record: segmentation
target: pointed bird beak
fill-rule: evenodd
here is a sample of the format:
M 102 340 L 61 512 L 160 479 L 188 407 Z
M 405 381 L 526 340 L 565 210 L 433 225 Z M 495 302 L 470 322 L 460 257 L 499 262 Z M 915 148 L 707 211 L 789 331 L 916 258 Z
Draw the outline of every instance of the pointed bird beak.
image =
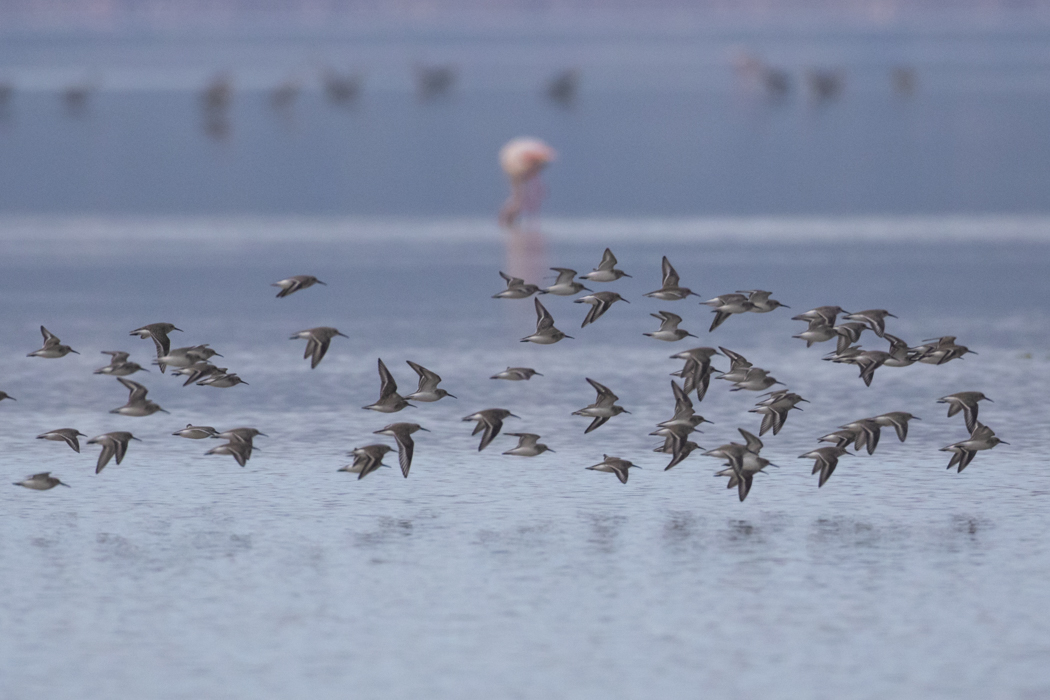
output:
M 72 349 L 70 349 L 70 353 L 71 352 L 75 354 L 81 354 L 77 351 Z
M 1005 441 L 1001 440 L 1000 439 L 1000 444 L 1009 445 L 1011 444 Z
M 259 432 L 258 435 L 261 436 L 265 437 L 269 437 L 267 434 Z M 253 448 L 256 449 L 260 449 L 258 448 Z
M 421 425 L 419 429 L 427 432 L 431 432 L 432 431 L 428 431 L 430 430 L 423 427 Z
M 225 357 L 222 354 L 216 353 L 213 355 L 216 357 Z
M 459 398 L 454 395 L 447 393 L 446 392 L 446 396 L 456 399 Z
M 566 336 L 563 337 L 570 339 L 575 339 L 574 337 L 566 335 Z
M 173 327 L 173 330 L 181 332 L 183 332 L 182 329 L 176 328 L 178 327 Z
M 985 400 L 989 401 L 990 402 L 995 402 L 991 399 L 986 397 Z
M 510 413 L 512 414 L 507 414 L 511 417 L 519 418 L 520 420 L 520 416 L 518 416 L 514 414 Z
M 349 336 L 340 332 L 337 332 L 337 335 L 344 337 L 350 338 L 349 337 Z
M 328 285 L 324 282 L 320 280 L 317 280 L 316 282 L 325 286 L 327 286 Z
M 627 300 L 622 298 L 620 299 L 626 303 L 631 303 Z

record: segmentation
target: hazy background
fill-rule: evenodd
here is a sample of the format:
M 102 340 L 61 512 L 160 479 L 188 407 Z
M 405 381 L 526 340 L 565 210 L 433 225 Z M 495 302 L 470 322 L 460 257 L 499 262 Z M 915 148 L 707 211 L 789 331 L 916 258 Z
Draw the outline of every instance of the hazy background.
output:
M 1016 213 L 1046 212 L 1050 153 L 1050 3 L 739 2 L 393 2 L 374 8 L 355 2 L 242 2 L 2 2 L 0 12 L 0 214 L 68 213 L 490 216 L 506 195 L 495 154 L 504 141 L 521 133 L 543 137 L 562 156 L 547 172 L 549 213 L 564 216 L 659 216 Z M 453 77 L 447 91 L 423 95 L 418 82 L 419 69 L 447 67 Z M 325 90 L 324 75 L 356 79 L 356 94 L 341 101 Z M 572 94 L 551 97 L 552 80 L 575 70 Z M 820 71 L 837 79 L 835 94 L 821 96 L 812 85 Z M 766 72 L 780 72 L 786 89 L 770 90 Z

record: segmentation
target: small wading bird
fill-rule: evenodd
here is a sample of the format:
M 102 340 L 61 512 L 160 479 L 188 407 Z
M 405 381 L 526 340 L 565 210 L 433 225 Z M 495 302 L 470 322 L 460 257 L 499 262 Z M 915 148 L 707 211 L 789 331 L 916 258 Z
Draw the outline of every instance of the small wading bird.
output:
M 628 471 L 630 467 L 641 468 L 629 461 L 619 458 L 607 455 L 603 455 L 603 461 L 595 465 L 585 468 L 591 470 L 615 474 L 622 484 L 626 484 L 628 480 Z
M 118 465 L 122 462 L 127 450 L 130 440 L 140 440 L 129 432 L 121 431 L 116 431 L 97 436 L 88 440 L 86 444 L 99 444 L 102 449 L 98 459 L 95 473 L 99 474 L 109 462 L 111 458 L 115 458 Z
M 62 482 L 57 478 L 50 476 L 50 472 L 36 473 L 22 481 L 12 483 L 32 490 L 48 490 L 59 485 L 68 487 L 69 485 Z
M 585 379 L 597 392 L 596 402 L 571 414 L 592 418 L 594 418 L 584 433 L 589 433 L 606 423 L 610 418 L 623 413 L 630 413 L 620 406 L 614 404 L 619 398 L 605 386 L 590 378 Z
M 511 417 L 520 418 L 508 410 L 500 408 L 492 408 L 476 412 L 463 418 L 462 421 L 476 421 L 477 423 L 471 435 L 484 431 L 478 448 L 479 452 L 489 445 L 500 432 L 504 419 Z
M 378 362 L 378 372 L 381 380 L 380 395 L 379 399 L 374 403 L 363 407 L 365 409 L 385 413 L 397 412 L 407 407 L 415 407 L 397 392 L 397 385 L 391 373 L 380 358 Z
M 420 430 L 430 432 L 418 424 L 402 422 L 391 424 L 379 430 L 374 431 L 375 434 L 393 437 L 397 443 L 399 455 L 399 464 L 404 478 L 408 478 L 414 451 L 414 442 L 411 435 Z
M 393 451 L 390 446 L 382 444 L 372 444 L 354 449 L 350 454 L 354 457 L 353 463 L 336 470 L 358 474 L 358 481 L 382 466 L 387 466 L 382 461 L 386 453 Z
M 541 303 L 537 297 L 534 301 L 537 317 L 536 330 L 534 334 L 522 338 L 520 342 L 530 342 L 538 344 L 547 345 L 556 343 L 565 338 L 573 339 L 573 337 L 567 335 L 555 327 L 553 317 Z
M 610 249 L 606 247 L 601 261 L 598 266 L 591 272 L 579 276 L 580 279 L 586 279 L 592 282 L 612 282 L 624 277 L 630 278 L 631 276 L 615 267 L 618 263 L 617 259 Z
M 79 454 L 80 446 L 78 437 L 88 437 L 74 428 L 62 428 L 43 433 L 37 436 L 37 439 L 42 439 L 52 441 L 60 441 L 64 442 L 72 449 Z
M 38 357 L 48 359 L 60 358 L 65 356 L 70 353 L 80 354 L 69 346 L 62 344 L 60 339 L 41 325 L 40 330 L 44 340 L 43 346 L 39 349 L 28 354 L 27 357 Z
M 276 298 L 283 298 L 303 289 L 308 288 L 316 284 L 326 285 L 327 284 L 313 276 L 307 275 L 297 275 L 271 284 L 271 286 L 278 287 L 281 289 L 276 296 Z
M 301 331 L 290 337 L 291 340 L 302 339 L 308 340 L 304 354 L 304 359 L 311 358 L 311 369 L 316 368 L 327 352 L 332 339 L 334 336 L 349 337 L 332 327 L 318 327 Z

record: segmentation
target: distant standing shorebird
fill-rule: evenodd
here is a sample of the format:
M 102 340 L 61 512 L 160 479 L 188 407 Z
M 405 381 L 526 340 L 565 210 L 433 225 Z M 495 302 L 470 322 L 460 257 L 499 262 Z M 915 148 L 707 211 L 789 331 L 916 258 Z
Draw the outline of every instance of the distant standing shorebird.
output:
M 401 422 L 388 425 L 380 430 L 374 431 L 374 434 L 389 436 L 394 438 L 398 446 L 399 454 L 399 464 L 404 477 L 408 477 L 414 451 L 414 442 L 411 436 L 414 432 L 421 430 L 429 432 L 426 428 L 414 423 Z
M 602 291 L 589 294 L 574 300 L 574 303 L 587 303 L 592 305 L 580 327 L 585 327 L 599 318 L 610 308 L 612 304 L 618 301 L 629 302 L 621 297 L 618 293 L 607 291 Z
M 101 354 L 107 354 L 111 356 L 110 364 L 95 370 L 93 374 L 103 374 L 116 377 L 127 376 L 139 371 L 149 371 L 136 363 L 128 361 L 129 353 L 121 351 L 101 351 Z
M 129 390 L 129 397 L 127 403 L 123 406 L 109 411 L 113 413 L 133 417 L 142 417 L 151 415 L 157 411 L 168 413 L 157 404 L 147 399 L 148 388 L 131 380 L 119 376 L 118 381 Z
M 318 327 L 301 331 L 290 337 L 290 339 L 306 339 L 307 343 L 303 358 L 311 358 L 311 369 L 315 369 L 327 352 L 331 341 L 335 336 L 350 337 L 331 327 Z
M 499 152 L 499 162 L 510 183 L 510 195 L 500 211 L 499 220 L 503 226 L 512 227 L 523 212 L 533 212 L 538 211 L 544 192 L 539 176 L 542 170 L 557 157 L 556 151 L 538 138 L 514 138 L 504 145 Z
M 569 296 L 574 295 L 582 291 L 591 291 L 581 283 L 575 281 L 577 271 L 567 268 L 556 268 L 551 268 L 551 270 L 558 273 L 558 277 L 553 285 L 542 290 L 541 293 L 552 294 L 558 296 Z
M 387 445 L 381 444 L 373 444 L 353 449 L 351 454 L 354 458 L 353 463 L 336 470 L 358 474 L 358 481 L 385 464 L 381 463 L 385 455 L 393 449 Z
M 407 407 L 415 407 L 397 393 L 397 385 L 392 375 L 379 357 L 378 364 L 378 372 L 381 380 L 380 397 L 375 403 L 362 407 L 362 408 L 383 413 L 389 413 L 398 412 Z
M 579 276 L 580 279 L 586 279 L 593 282 L 611 282 L 624 277 L 632 277 L 621 270 L 614 269 L 618 261 L 610 249 L 606 247 L 601 261 L 598 266 L 591 272 Z
M 80 448 L 78 437 L 88 437 L 74 428 L 62 428 L 43 433 L 37 436 L 37 439 L 42 439 L 52 441 L 60 441 L 64 442 L 72 449 L 79 454 Z
M 630 413 L 621 406 L 614 405 L 618 398 L 614 393 L 605 386 L 590 378 L 585 379 L 597 392 L 596 402 L 571 414 L 592 418 L 594 418 L 584 433 L 589 433 L 606 423 L 610 418 L 623 413 Z
M 682 340 L 686 337 L 698 337 L 682 329 L 678 329 L 678 325 L 682 322 L 682 318 L 676 314 L 666 311 L 660 311 L 650 316 L 661 320 L 661 325 L 657 331 L 649 333 L 643 333 L 643 335 L 659 340 L 671 342 Z
M 477 423 L 471 435 L 484 431 L 478 449 L 480 453 L 500 432 L 504 419 L 511 417 L 520 418 L 508 410 L 500 408 L 492 408 L 476 412 L 463 418 L 462 421 L 476 421 Z
M 630 467 L 641 468 L 629 461 L 608 455 L 603 455 L 603 461 L 600 463 L 586 468 L 586 469 L 615 474 L 622 484 L 626 484 L 628 480 L 628 471 Z
M 57 478 L 50 476 L 50 472 L 44 472 L 35 474 L 19 482 L 13 482 L 13 485 L 18 485 L 33 490 L 48 490 L 56 486 L 60 485 L 68 487 L 69 485 L 62 482 Z
M 957 393 L 940 398 L 936 402 L 950 405 L 947 416 L 952 417 L 961 411 L 963 412 L 967 430 L 972 433 L 977 425 L 978 411 L 978 402 L 982 400 L 993 401 L 981 392 L 973 391 L 967 391 Z
M 526 298 L 539 291 L 539 287 L 534 284 L 526 284 L 524 279 L 511 276 L 500 270 L 499 275 L 506 281 L 507 288 L 495 294 L 492 298 L 507 299 L 521 299 Z
M 80 354 L 69 346 L 62 344 L 60 339 L 41 325 L 40 330 L 44 340 L 43 346 L 39 349 L 28 354 L 27 357 L 37 357 L 49 359 L 61 358 L 70 353 Z
M 271 284 L 270 286 L 278 287 L 282 290 L 276 296 L 276 298 L 282 298 L 292 294 L 302 289 L 308 288 L 316 284 L 328 285 L 315 277 L 308 275 L 297 275 Z
M 680 277 L 665 255 L 662 260 L 662 285 L 661 289 L 645 294 L 644 296 L 657 299 L 664 301 L 679 300 L 685 299 L 688 295 L 699 296 L 687 288 L 679 286 Z
M 534 301 L 537 317 L 537 321 L 536 330 L 534 334 L 522 338 L 520 342 L 531 342 L 539 344 L 554 344 L 565 338 L 573 339 L 573 337 L 567 335 L 555 327 L 553 317 L 541 303 L 537 297 Z
M 435 402 L 445 397 L 458 398 L 437 385 L 442 381 L 440 376 L 424 367 L 411 361 L 405 361 L 419 376 L 419 384 L 415 392 L 406 396 L 406 400 L 413 400 L 423 402 Z
M 534 457 L 548 451 L 555 452 L 546 445 L 538 442 L 540 435 L 529 433 L 504 433 L 508 436 L 518 437 L 519 441 L 517 446 L 501 454 L 528 457 Z
M 139 440 L 129 432 L 121 431 L 116 431 L 97 436 L 88 440 L 86 444 L 97 444 L 101 446 L 102 450 L 99 456 L 95 472 L 97 474 L 103 470 L 111 458 L 115 458 L 118 465 L 122 462 L 127 450 L 130 440 Z
M 544 376 L 532 368 L 518 367 L 507 367 L 507 369 L 496 374 L 490 377 L 490 379 L 500 379 L 512 381 L 526 381 L 530 379 L 534 376 Z

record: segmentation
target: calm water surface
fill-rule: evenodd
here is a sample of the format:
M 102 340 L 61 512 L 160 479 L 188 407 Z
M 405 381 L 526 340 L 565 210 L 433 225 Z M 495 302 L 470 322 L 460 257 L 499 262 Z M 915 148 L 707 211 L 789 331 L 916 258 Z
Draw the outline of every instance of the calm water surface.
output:
M 941 222 L 937 239 L 856 240 L 857 222 L 824 222 L 842 243 L 804 237 L 763 244 L 742 224 L 723 236 L 641 222 L 646 238 L 613 237 L 621 267 L 634 276 L 612 287 L 632 301 L 580 330 L 585 309 L 566 298 L 546 299 L 559 327 L 577 337 L 547 348 L 518 343 L 534 327 L 532 301 L 493 301 L 502 268 L 534 276 L 552 264 L 590 270 L 606 242 L 584 223 L 560 222 L 531 255 L 510 254 L 494 227 L 429 221 L 370 228 L 359 222 L 126 222 L 111 227 L 74 219 L 2 224 L 0 387 L 19 400 L 0 404 L 0 474 L 7 482 L 50 469 L 73 487 L 40 493 L 0 487 L 0 694 L 4 698 L 553 697 L 597 698 L 713 694 L 725 697 L 1044 697 L 1050 692 L 1049 475 L 1044 454 L 1050 339 L 1047 311 L 1050 226 L 1036 221 L 1021 240 L 945 239 L 973 222 Z M 676 311 L 699 342 L 736 349 L 810 400 L 763 452 L 781 467 L 758 479 L 745 504 L 712 475 L 719 462 L 696 455 L 668 473 L 648 431 L 671 413 L 670 354 L 690 346 L 645 339 L 660 309 Z M 827 346 L 804 349 L 790 313 L 833 302 L 852 309 L 886 307 L 901 317 L 890 328 L 910 342 L 951 333 L 979 353 L 945 366 L 879 370 L 866 389 L 852 368 L 819 361 Z M 144 364 L 154 349 L 127 331 L 161 319 L 177 324 L 176 344 L 212 343 L 249 385 L 226 390 L 190 386 L 159 372 L 135 375 L 170 413 L 131 419 L 106 413 L 127 399 L 117 381 L 90 373 L 106 362 L 99 350 L 123 349 Z M 819 491 L 802 454 L 843 421 L 900 409 L 920 415 L 904 445 L 885 433 L 876 455 L 847 458 Z M 659 285 L 660 256 L 666 254 L 702 298 L 753 286 L 772 290 L 793 310 L 732 318 L 710 335 L 708 308 L 641 297 Z M 393 419 L 422 422 L 410 479 L 385 468 L 363 480 L 338 472 L 350 450 Z M 1011 444 L 980 454 L 962 475 L 947 471 L 941 447 L 966 437 L 960 416 L 949 420 L 934 399 L 962 389 L 988 393 L 979 415 Z M 456 397 L 388 417 L 359 409 L 377 397 L 380 356 L 405 390 L 415 385 L 408 358 L 434 369 Z M 540 433 L 556 453 L 528 460 L 500 455 L 515 439 L 502 436 L 481 454 L 462 415 L 504 405 L 522 417 L 505 428 Z M 758 427 L 753 395 L 715 382 L 699 410 L 713 422 L 697 442 L 710 449 Z M 191 422 L 224 428 L 252 424 L 267 433 L 247 468 L 169 433 Z M 95 446 L 80 453 L 33 436 L 66 425 L 88 434 L 131 429 L 139 438 L 123 461 L 94 476 Z M 584 376 L 608 384 L 631 412 L 584 437 L 587 420 L 569 415 L 595 398 Z M 290 334 L 320 324 L 347 332 L 313 372 Z M 24 356 L 38 347 L 41 322 L 83 354 L 47 361 Z M 305 271 L 329 283 L 278 301 L 269 282 Z M 606 452 L 636 461 L 628 484 L 586 469 Z M 523 383 L 489 381 L 488 376 L 509 365 L 533 366 L 545 375 Z

